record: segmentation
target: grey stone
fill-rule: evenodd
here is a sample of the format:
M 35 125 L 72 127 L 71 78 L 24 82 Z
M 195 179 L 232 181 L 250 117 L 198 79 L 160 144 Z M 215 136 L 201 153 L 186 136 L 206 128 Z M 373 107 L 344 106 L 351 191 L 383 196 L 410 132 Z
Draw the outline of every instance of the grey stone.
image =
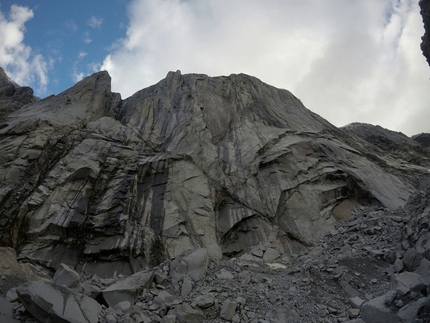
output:
M 37 281 L 27 283 L 21 286 L 16 290 L 20 301 L 25 306 L 26 310 L 39 320 L 43 322 L 51 321 L 54 322 L 66 322 L 77 323 L 81 322 L 94 323 L 98 322 L 98 316 L 101 311 L 101 306 L 93 299 L 82 294 L 77 293 L 73 293 L 67 288 L 52 282 Z
M 286 323 L 293 322 L 298 319 L 298 317 L 297 313 L 293 310 L 282 308 L 274 308 L 270 310 L 265 314 L 265 318 L 270 322 L 279 323 Z
M 14 305 L 1 297 L 0 298 L 0 322 L 9 323 L 17 323 L 21 321 L 14 319 L 13 315 L 13 311 Z
M 193 286 L 193 284 L 191 279 L 189 276 L 185 276 L 183 279 L 181 289 L 181 296 L 184 297 L 188 296 L 192 290 Z
M 176 316 L 174 315 L 172 315 L 168 314 L 170 315 L 166 315 L 162 318 L 161 323 L 176 323 Z
M 226 320 L 230 321 L 233 317 L 235 314 L 237 307 L 237 302 L 226 299 L 223 303 L 221 307 L 220 313 L 220 317 Z
M 219 271 L 221 272 L 216 273 L 216 277 L 219 279 L 229 280 L 234 279 L 234 275 L 229 271 L 223 268 Z
M 175 307 L 173 310 L 169 311 L 168 315 L 172 315 L 177 317 L 177 322 L 184 323 L 202 323 L 205 319 L 206 318 L 204 314 L 201 310 L 197 309 L 194 309 L 189 305 L 185 303 Z
M 154 303 L 155 302 L 160 305 L 164 306 L 171 307 L 173 303 L 177 298 L 177 297 L 171 294 L 167 291 L 163 290 L 164 291 L 160 291 L 154 299 Z
M 281 256 L 281 254 L 276 249 L 272 248 L 267 248 L 265 252 L 264 251 L 263 260 L 265 262 L 272 262 Z
M 82 293 L 94 299 L 98 297 L 101 292 L 101 290 L 99 287 L 92 284 L 91 281 L 85 281 L 80 283 Z
M 250 254 L 259 258 L 262 258 L 264 253 L 262 249 L 260 248 L 253 248 L 250 252 Z
M 182 279 L 185 275 L 189 275 L 190 278 L 194 281 L 199 281 L 205 276 L 207 269 L 208 254 L 206 249 L 202 248 L 195 249 L 186 251 L 171 262 L 170 271 L 170 275 L 174 281 L 178 281 Z
M 417 274 L 417 273 L 408 272 L 404 272 L 399 274 L 395 274 L 391 277 L 390 284 L 390 288 L 394 290 L 399 294 L 403 296 L 412 291 L 424 291 L 429 283 L 430 285 L 430 277 Z
M 62 285 L 70 288 L 74 288 L 78 287 L 80 279 L 80 275 L 73 269 L 65 264 L 62 263 L 58 268 L 55 273 L 53 279 L 54 282 L 60 285 Z
M 389 310 L 391 309 L 385 305 L 385 296 L 381 296 L 366 302 L 361 306 L 361 317 L 365 323 L 376 323 L 374 322 L 383 323 L 395 323 L 399 322 L 399 318 Z
M 213 294 L 212 293 L 208 293 L 208 294 L 198 296 L 194 299 L 193 303 L 197 305 L 198 307 L 203 308 L 208 308 L 213 306 L 215 301 L 215 298 Z
M 403 261 L 397 258 L 394 263 L 394 270 L 396 273 L 400 273 L 404 268 L 404 266 Z
M 423 305 L 427 303 L 428 305 L 430 302 L 430 298 L 426 297 L 428 298 L 421 298 L 413 302 L 411 302 L 401 308 L 400 309 L 397 314 L 401 321 L 402 322 L 412 323 L 416 317 L 418 313 L 418 312 Z
M 131 305 L 129 301 L 121 301 L 123 302 L 118 302 L 120 303 L 115 304 L 114 309 L 119 310 L 123 312 L 127 310 L 131 307 Z
M 147 289 L 151 286 L 154 276 L 152 271 L 145 272 L 143 271 L 121 279 L 102 290 L 102 294 L 104 299 L 109 306 L 112 307 L 121 302 L 126 301 L 130 302 L 130 304 L 134 304 L 136 296 L 140 294 L 143 289 Z
M 6 296 L 6 300 L 10 302 L 14 302 L 18 301 L 18 296 L 16 290 L 16 288 L 11 288 L 11 289 L 7 291 Z
M 349 299 L 349 301 L 351 305 L 353 308 L 357 308 L 357 309 L 361 307 L 361 306 L 364 302 L 364 300 L 359 297 L 355 296 L 357 297 L 353 297 Z
M 340 281 L 340 284 L 343 290 L 351 297 L 355 297 L 359 296 L 359 292 L 347 282 L 345 281 Z
M 409 248 L 404 254 L 402 259 L 404 266 L 407 271 L 412 271 L 416 270 L 419 266 L 422 259 L 423 259 L 423 255 L 419 253 L 413 248 Z

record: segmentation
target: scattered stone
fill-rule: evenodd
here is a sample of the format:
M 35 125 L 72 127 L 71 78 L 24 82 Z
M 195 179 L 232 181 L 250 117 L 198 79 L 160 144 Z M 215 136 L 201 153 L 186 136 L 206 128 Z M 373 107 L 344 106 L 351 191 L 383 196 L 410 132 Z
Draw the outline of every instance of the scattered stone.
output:
M 0 322 L 9 323 L 17 323 L 21 322 L 19 320 L 15 320 L 14 317 L 13 313 L 14 305 L 4 299 L 0 297 Z
M 227 299 L 223 302 L 220 313 L 220 317 L 226 320 L 230 321 L 233 317 L 235 314 L 237 306 L 238 305 L 237 302 Z
M 404 268 L 404 266 L 403 261 L 397 258 L 394 263 L 394 270 L 396 273 L 400 273 Z
M 274 308 L 265 313 L 265 318 L 268 322 L 285 323 L 292 322 L 298 318 L 298 317 L 297 313 L 293 310 L 286 309 L 284 308 Z
M 263 261 L 267 263 L 271 263 L 272 262 L 281 256 L 281 254 L 276 249 L 272 248 L 267 248 L 265 252 L 264 253 L 263 257 Z
M 78 287 L 80 279 L 80 275 L 73 269 L 65 264 L 62 263 L 58 268 L 55 273 L 53 280 L 56 283 L 70 288 L 74 288 Z
M 195 309 L 194 309 L 189 305 L 185 303 L 175 307 L 173 310 L 169 311 L 168 315 L 171 315 L 176 317 L 178 322 L 183 323 L 202 323 L 205 319 L 206 318 L 204 314 L 201 310 Z
M 171 262 L 170 271 L 170 275 L 174 281 L 178 281 L 182 279 L 187 273 L 193 281 L 198 281 L 202 279 L 205 275 L 207 270 L 208 254 L 207 250 L 204 248 L 199 248 L 195 249 L 186 251 L 179 256 Z
M 413 248 L 409 248 L 404 254 L 402 259 L 404 266 L 407 271 L 413 271 L 419 267 L 421 260 L 422 258 L 423 260 L 423 255 L 419 253 Z
M 395 323 L 399 322 L 399 318 L 389 310 L 391 309 L 385 305 L 385 296 L 381 296 L 364 303 L 361 307 L 361 317 L 365 323 Z
M 182 283 L 181 290 L 181 296 L 184 297 L 188 296 L 192 290 L 193 286 L 193 284 L 191 278 L 187 275 L 188 276 L 184 276 Z
M 349 301 L 352 307 L 358 309 L 359 309 L 364 302 L 365 301 L 360 298 L 361 297 L 355 296 L 357 297 L 353 297 L 349 299 Z
M 199 307 L 205 309 L 210 307 L 214 305 L 215 299 L 215 298 L 212 293 L 207 293 L 209 294 L 201 295 L 196 297 L 193 303 L 197 305 Z
M 6 300 L 10 302 L 14 302 L 18 301 L 18 296 L 16 290 L 18 288 L 11 288 L 11 289 L 7 291 L 6 296 Z
M 110 307 L 113 307 L 117 304 L 121 302 L 126 301 L 130 302 L 130 304 L 134 304 L 136 296 L 138 296 L 143 289 L 147 289 L 151 286 L 154 276 L 152 271 L 147 272 L 143 271 L 142 272 L 138 272 L 130 276 L 124 278 L 112 284 L 103 290 L 102 291 L 103 298 Z
M 218 279 L 222 279 L 229 280 L 234 279 L 234 275 L 229 271 L 223 268 L 216 274 L 216 276 Z

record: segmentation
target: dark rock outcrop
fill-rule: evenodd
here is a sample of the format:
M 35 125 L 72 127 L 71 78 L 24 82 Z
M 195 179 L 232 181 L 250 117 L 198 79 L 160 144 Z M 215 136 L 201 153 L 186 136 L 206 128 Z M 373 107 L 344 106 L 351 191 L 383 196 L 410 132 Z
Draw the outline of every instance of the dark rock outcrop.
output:
M 424 27 L 425 32 L 423 36 L 422 37 L 421 49 L 429 65 L 430 65 L 430 1 L 428 0 L 420 0 L 419 3 L 420 7 L 420 11 L 422 16 Z
M 410 174 L 427 174 L 427 169 L 417 161 L 400 159 L 345 131 L 340 130 L 307 109 L 290 92 L 272 87 L 253 77 L 241 74 L 214 78 L 196 74 L 181 75 L 179 71 L 169 73 L 165 79 L 125 100 L 111 91 L 109 75 L 105 72 L 96 73 L 60 94 L 13 109 L 0 118 L 0 206 L 2 213 L 0 220 L 0 243 L 17 248 L 20 259 L 37 263 L 54 270 L 64 263 L 88 274 L 96 273 L 104 277 L 133 273 L 157 264 L 186 250 L 201 247 L 206 249 L 210 259 L 239 255 L 257 247 L 270 247 L 282 254 L 291 255 L 315 243 L 334 228 L 337 222 L 347 220 L 357 206 L 370 204 L 396 209 L 403 206 L 416 189 Z
M 420 134 L 419 134 L 412 136 L 412 139 L 417 142 L 423 147 L 428 148 L 430 148 L 430 133 L 422 133 Z

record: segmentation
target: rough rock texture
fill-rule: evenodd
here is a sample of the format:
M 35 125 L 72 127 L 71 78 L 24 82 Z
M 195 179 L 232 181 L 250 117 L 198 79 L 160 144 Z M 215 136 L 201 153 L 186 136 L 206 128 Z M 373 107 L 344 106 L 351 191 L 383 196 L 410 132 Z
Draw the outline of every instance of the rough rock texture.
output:
M 419 3 L 420 7 L 420 11 L 422 16 L 424 27 L 425 32 L 423 36 L 422 37 L 421 49 L 429 65 L 430 65 L 430 1 L 428 0 L 420 0 Z
M 272 87 L 253 77 L 241 74 L 214 78 L 196 74 L 183 75 L 179 71 L 171 72 L 157 84 L 142 90 L 125 100 L 111 91 L 109 75 L 105 72 L 96 73 L 60 94 L 31 102 L 16 109 L 1 108 L 5 113 L 0 120 L 0 244 L 17 248 L 19 258 L 56 270 L 61 263 L 74 267 L 77 272 L 108 277 L 132 274 L 197 247 L 205 248 L 210 259 L 240 255 L 258 247 L 271 248 L 266 257 L 295 254 L 315 244 L 339 222 L 346 221 L 358 205 L 374 205 L 395 209 L 403 206 L 417 187 L 415 177 L 427 173 L 424 156 L 415 160 L 398 158 L 346 131 L 340 130 L 309 110 L 290 92 Z M 13 100 L 14 93 L 1 93 L 2 102 Z M 7 78 L 1 77 L 3 84 L 10 84 Z
M 43 322 L 50 322 L 97 323 L 99 314 L 101 310 L 101 306 L 94 300 L 84 295 L 72 293 L 69 289 L 51 282 L 36 281 L 38 282 L 30 282 L 23 285 L 18 288 L 17 292 L 20 300 L 27 310 L 36 318 Z
M 417 142 L 422 146 L 426 148 L 430 148 L 430 134 L 428 133 L 423 133 L 412 136 L 411 138 Z

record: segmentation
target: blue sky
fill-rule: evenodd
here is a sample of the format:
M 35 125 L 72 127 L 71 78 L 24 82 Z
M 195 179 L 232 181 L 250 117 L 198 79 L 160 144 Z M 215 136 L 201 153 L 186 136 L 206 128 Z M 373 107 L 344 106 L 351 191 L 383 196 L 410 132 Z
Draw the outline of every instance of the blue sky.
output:
M 417 0 L 185 0 L 90 0 L 84 1 L 50 0 L 0 0 L 0 64 L 16 83 L 31 86 L 39 97 L 60 93 L 84 77 L 100 70 L 107 70 L 112 78 L 112 89 L 126 98 L 141 89 L 160 81 L 170 70 L 186 73 L 202 73 L 212 76 L 246 73 L 274 86 L 290 90 L 310 109 L 337 126 L 342 126 L 352 122 L 367 122 L 411 135 L 422 132 L 430 132 L 430 70 L 420 50 L 421 37 L 424 31 Z
M 93 0 L 79 1 L 39 0 L 22 0 L 18 1 L 0 1 L 0 9 L 4 16 L 10 20 L 11 6 L 16 5 L 28 8 L 34 16 L 25 23 L 24 44 L 31 47 L 32 57 L 42 55 L 47 65 L 46 72 L 49 80 L 46 86 L 39 87 L 36 80 L 32 85 L 39 96 L 45 96 L 52 93 L 57 94 L 71 86 L 84 76 L 88 74 L 99 70 L 104 59 L 113 47 L 116 41 L 124 37 L 127 29 L 127 0 L 113 0 L 105 1 Z

